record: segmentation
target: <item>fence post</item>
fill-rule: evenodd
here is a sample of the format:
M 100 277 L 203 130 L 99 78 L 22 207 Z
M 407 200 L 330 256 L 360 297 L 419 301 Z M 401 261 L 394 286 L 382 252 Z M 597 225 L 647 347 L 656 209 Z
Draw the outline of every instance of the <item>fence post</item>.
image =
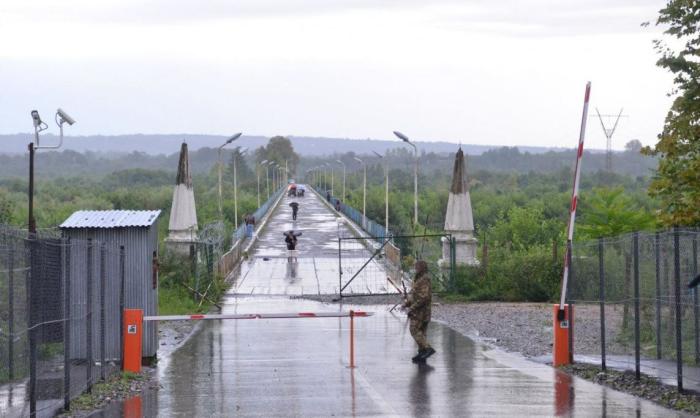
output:
M 100 303 L 101 307 L 100 312 L 100 368 L 101 380 L 106 380 L 106 369 L 105 340 L 105 336 L 106 332 L 105 328 L 106 320 L 105 316 L 106 294 L 106 274 L 105 270 L 106 266 L 106 247 L 104 241 L 100 245 Z
M 8 275 L 8 329 L 9 336 L 8 343 L 8 377 L 11 382 L 14 378 L 14 270 L 14 246 L 11 242 L 8 248 L 8 257 L 7 261 Z
M 606 369 L 606 338 L 605 315 L 605 281 L 604 258 L 604 242 L 603 238 L 599 238 L 598 241 L 599 274 L 599 286 L 600 308 L 600 330 L 601 352 L 601 368 L 604 372 Z
M 86 368 L 87 392 L 90 393 L 93 382 L 92 381 L 92 377 L 93 349 L 92 344 L 93 324 L 92 320 L 93 300 L 93 270 L 94 266 L 93 259 L 93 246 L 92 239 L 87 239 L 87 264 L 86 287 L 86 322 Z
M 29 356 L 29 392 L 30 416 L 36 416 L 36 362 L 37 358 L 36 345 L 36 331 L 34 328 L 35 323 L 34 319 L 36 315 L 34 311 L 33 296 L 33 288 L 32 283 L 35 279 L 34 275 L 37 270 L 35 265 L 36 255 L 36 249 L 37 239 L 35 234 L 28 239 L 29 251 L 29 268 L 26 274 L 26 287 L 27 309 Z
M 660 234 L 657 230 L 655 234 L 655 278 L 656 296 L 655 301 L 656 309 L 655 313 L 656 329 L 656 355 L 657 359 L 661 359 L 662 355 L 661 320 L 661 289 L 660 250 Z
M 641 377 L 640 366 L 640 294 L 639 271 L 639 233 L 635 232 L 633 236 L 633 260 L 634 300 L 634 322 L 635 358 L 635 376 L 638 381 Z
M 341 239 L 339 236 L 338 241 L 338 252 L 339 272 L 339 297 L 342 301 L 342 266 L 341 245 Z
M 124 348 L 123 331 L 124 329 L 123 314 L 125 307 L 125 248 L 122 244 L 119 251 L 119 268 L 120 282 L 119 305 L 120 328 L 119 333 L 120 355 L 120 364 L 123 370 L 124 362 Z
M 674 242 L 674 283 L 675 305 L 676 351 L 677 375 L 677 387 L 679 392 L 683 392 L 683 370 L 681 322 L 681 307 L 680 274 L 680 247 L 679 230 L 677 226 L 674 226 L 673 232 Z
M 695 360 L 696 365 L 700 363 L 700 342 L 698 335 L 700 332 L 700 324 L 698 298 L 698 294 L 697 287 L 693 287 L 693 302 L 694 324 L 694 338 Z M 697 231 L 693 234 L 692 247 L 692 266 L 693 270 L 692 277 L 696 276 L 698 272 L 697 239 Z
M 450 235 L 450 275 L 451 291 L 455 292 L 456 286 L 456 238 Z
M 569 350 L 569 364 L 574 364 L 574 303 L 573 299 L 569 301 L 569 330 L 568 334 Z M 574 277 L 573 254 L 573 246 L 571 241 L 568 241 L 568 248 L 567 255 L 568 253 L 569 273 L 569 288 L 571 288 L 571 285 L 574 281 Z
M 71 255 L 71 250 L 70 238 L 64 239 L 64 289 L 64 379 L 64 411 L 70 411 L 70 391 L 71 369 L 70 357 L 72 324 L 71 305 L 71 273 L 70 269 Z

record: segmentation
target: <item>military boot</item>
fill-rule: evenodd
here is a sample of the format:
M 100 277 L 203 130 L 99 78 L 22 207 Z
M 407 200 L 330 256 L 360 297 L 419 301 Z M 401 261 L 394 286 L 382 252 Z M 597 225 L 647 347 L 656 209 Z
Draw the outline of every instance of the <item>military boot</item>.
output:
M 431 347 L 428 347 L 427 349 L 420 351 L 418 357 L 419 357 L 419 361 L 426 361 L 426 359 L 433 355 L 436 351 Z
M 419 350 L 417 354 L 412 358 L 412 362 L 414 363 L 418 363 L 425 362 L 425 360 L 423 357 L 425 350 Z

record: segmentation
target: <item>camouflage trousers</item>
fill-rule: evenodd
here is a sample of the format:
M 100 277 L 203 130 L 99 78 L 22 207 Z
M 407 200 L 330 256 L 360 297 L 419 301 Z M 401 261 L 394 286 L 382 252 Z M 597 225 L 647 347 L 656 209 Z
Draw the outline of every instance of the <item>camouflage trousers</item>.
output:
M 411 334 L 413 338 L 416 342 L 420 350 L 428 349 L 430 346 L 427 339 L 427 331 L 428 325 L 430 321 L 426 318 L 410 318 L 410 322 L 409 329 Z

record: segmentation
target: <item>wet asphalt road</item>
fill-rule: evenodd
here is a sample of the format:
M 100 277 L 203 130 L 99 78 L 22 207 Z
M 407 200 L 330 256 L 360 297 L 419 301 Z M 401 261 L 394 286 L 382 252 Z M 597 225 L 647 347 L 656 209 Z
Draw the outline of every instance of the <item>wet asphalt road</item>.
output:
M 180 349 L 159 363 L 160 390 L 148 392 L 107 410 L 100 416 L 119 416 L 132 412 L 146 416 L 181 417 L 254 416 L 266 417 L 397 416 L 640 416 L 683 416 L 648 402 L 563 374 L 548 366 L 535 363 L 479 345 L 449 328 L 437 323 L 430 324 L 429 338 L 438 352 L 424 365 L 411 364 L 410 358 L 415 354 L 415 345 L 409 334 L 405 316 L 390 314 L 385 306 L 356 308 L 376 312 L 372 317 L 355 319 L 356 368 L 349 369 L 349 318 L 260 319 L 232 321 L 210 321 Z M 277 238 L 278 230 L 290 225 L 284 201 L 262 236 L 259 248 L 248 265 L 241 270 L 241 281 L 224 300 L 223 313 L 332 312 L 351 309 L 348 305 L 327 305 L 307 300 L 274 295 L 298 285 L 285 283 L 285 269 L 269 263 L 275 257 L 287 263 L 282 240 Z M 301 207 L 318 228 L 303 235 L 308 241 L 300 244 L 299 260 L 327 256 L 323 251 L 337 237 L 337 225 L 331 229 L 334 215 L 317 201 Z M 328 282 L 337 282 L 337 277 L 300 278 L 300 282 L 323 290 Z M 242 292 L 248 282 L 261 284 L 259 289 L 267 292 Z

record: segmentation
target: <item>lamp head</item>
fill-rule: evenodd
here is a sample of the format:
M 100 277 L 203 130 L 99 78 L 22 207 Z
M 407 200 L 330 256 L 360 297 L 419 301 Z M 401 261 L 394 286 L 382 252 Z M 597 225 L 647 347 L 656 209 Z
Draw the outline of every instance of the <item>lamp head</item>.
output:
M 242 134 L 243 133 L 237 133 L 232 136 L 226 141 L 226 144 L 229 144 L 239 138 Z
M 339 160 L 337 160 L 335 161 L 341 164 L 344 164 L 341 160 L 337 159 Z
M 364 164 L 364 161 L 362 160 L 357 157 L 353 157 L 355 161 L 360 162 L 358 163 Z
M 405 142 L 409 142 L 410 144 L 410 141 L 408 137 L 402 133 L 398 131 L 393 131 L 394 135 L 396 136 Z
M 379 158 L 383 158 L 383 156 L 375 151 L 371 151 Z

